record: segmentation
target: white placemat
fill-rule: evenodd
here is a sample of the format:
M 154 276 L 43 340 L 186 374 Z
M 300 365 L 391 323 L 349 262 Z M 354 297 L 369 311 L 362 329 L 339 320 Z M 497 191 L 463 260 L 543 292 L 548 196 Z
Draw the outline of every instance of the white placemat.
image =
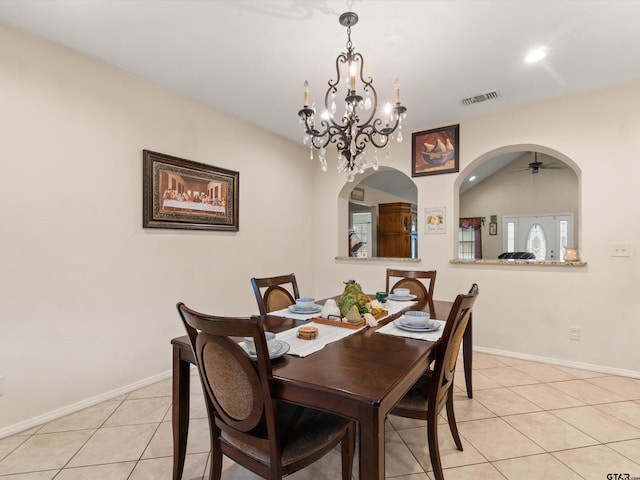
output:
M 439 340 L 443 333 L 445 322 L 443 321 L 434 319 L 433 321 L 440 323 L 440 327 L 438 330 L 429 332 L 414 332 L 403 330 L 395 326 L 394 322 L 391 322 L 375 331 L 378 333 L 393 335 L 403 337 L 425 340 L 431 341 L 435 341 Z
M 314 323 L 313 321 L 305 325 L 318 327 L 318 335 L 316 339 L 310 340 L 304 340 L 297 337 L 298 327 L 293 328 L 276 334 L 276 338 L 289 344 L 290 348 L 287 354 L 304 357 L 320 350 L 328 344 L 339 340 L 366 328 L 366 326 L 356 329 Z
M 417 301 L 400 301 L 388 300 L 383 304 L 383 308 L 389 312 L 389 315 L 393 315 L 404 309 L 408 308 L 418 303 Z
M 269 312 L 268 315 L 271 315 L 299 320 L 307 320 L 311 318 L 318 317 L 320 316 L 320 311 L 315 312 L 311 313 L 304 313 L 298 314 L 291 311 L 287 308 L 285 308 L 280 310 Z

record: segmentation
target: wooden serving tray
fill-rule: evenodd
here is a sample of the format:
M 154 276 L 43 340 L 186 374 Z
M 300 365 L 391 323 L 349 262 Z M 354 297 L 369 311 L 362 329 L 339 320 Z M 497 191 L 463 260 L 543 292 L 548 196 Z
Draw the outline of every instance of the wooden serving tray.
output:
M 365 320 L 363 319 L 358 323 L 343 322 L 339 319 L 328 319 L 320 317 L 315 317 L 311 320 L 316 323 L 321 324 L 329 325 L 339 327 L 354 329 L 358 329 L 366 324 Z M 374 318 L 379 319 L 388 316 L 389 312 L 385 310 L 374 316 Z

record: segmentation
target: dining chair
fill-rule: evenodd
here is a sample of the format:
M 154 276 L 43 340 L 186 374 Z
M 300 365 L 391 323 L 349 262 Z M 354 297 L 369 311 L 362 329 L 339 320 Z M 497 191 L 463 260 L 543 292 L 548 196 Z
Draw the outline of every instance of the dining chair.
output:
M 419 300 L 427 300 L 429 307 L 429 312 L 433 318 L 437 318 L 433 298 L 436 276 L 436 270 L 426 271 L 400 270 L 387 268 L 386 273 L 386 281 L 385 288 L 387 292 L 392 293 L 394 288 L 408 288 L 411 294 L 416 295 Z M 391 283 L 394 278 L 397 279 L 391 287 Z
M 283 309 L 295 303 L 295 299 L 299 298 L 299 294 L 298 287 L 294 273 L 291 274 L 264 278 L 251 278 L 251 282 L 258 305 L 259 309 L 260 315 L 265 315 L 270 312 Z
M 180 302 L 177 306 L 193 350 L 204 393 L 209 422 L 212 458 L 209 480 L 220 480 L 223 454 L 262 478 L 276 480 L 312 464 L 340 444 L 342 456 L 342 480 L 350 480 L 355 449 L 355 426 L 352 420 L 322 411 L 277 400 L 262 317 L 235 318 L 214 316 L 196 312 Z M 252 337 L 255 343 L 256 354 L 251 358 L 237 341 L 239 337 Z
M 445 405 L 450 430 L 458 450 L 463 450 L 456 423 L 453 404 L 454 378 L 456 363 L 462 339 L 474 305 L 479 293 L 478 285 L 474 284 L 468 294 L 462 294 L 458 295 L 451 309 L 444 327 L 443 333 L 435 348 L 433 370 L 428 370 L 404 396 L 390 414 L 405 417 L 426 420 L 429 451 L 433 470 L 436 480 L 444 480 L 438 442 L 438 415 Z

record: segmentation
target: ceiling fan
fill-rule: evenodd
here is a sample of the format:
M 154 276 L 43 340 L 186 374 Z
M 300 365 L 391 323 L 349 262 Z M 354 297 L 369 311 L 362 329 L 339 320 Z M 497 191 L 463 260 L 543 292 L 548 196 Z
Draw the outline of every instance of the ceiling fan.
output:
M 545 163 L 541 161 L 538 161 L 537 152 L 534 152 L 534 161 L 528 164 L 528 166 L 519 169 L 515 171 L 531 170 L 531 174 L 537 174 L 540 169 L 567 169 L 566 165 L 558 163 Z

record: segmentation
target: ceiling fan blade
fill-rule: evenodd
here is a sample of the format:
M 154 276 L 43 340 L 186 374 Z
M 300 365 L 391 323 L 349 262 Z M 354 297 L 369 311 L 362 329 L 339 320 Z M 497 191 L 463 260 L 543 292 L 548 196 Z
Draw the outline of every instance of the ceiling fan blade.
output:
M 544 164 L 540 166 L 540 168 L 547 169 L 566 169 L 567 167 L 563 165 L 557 164 Z

